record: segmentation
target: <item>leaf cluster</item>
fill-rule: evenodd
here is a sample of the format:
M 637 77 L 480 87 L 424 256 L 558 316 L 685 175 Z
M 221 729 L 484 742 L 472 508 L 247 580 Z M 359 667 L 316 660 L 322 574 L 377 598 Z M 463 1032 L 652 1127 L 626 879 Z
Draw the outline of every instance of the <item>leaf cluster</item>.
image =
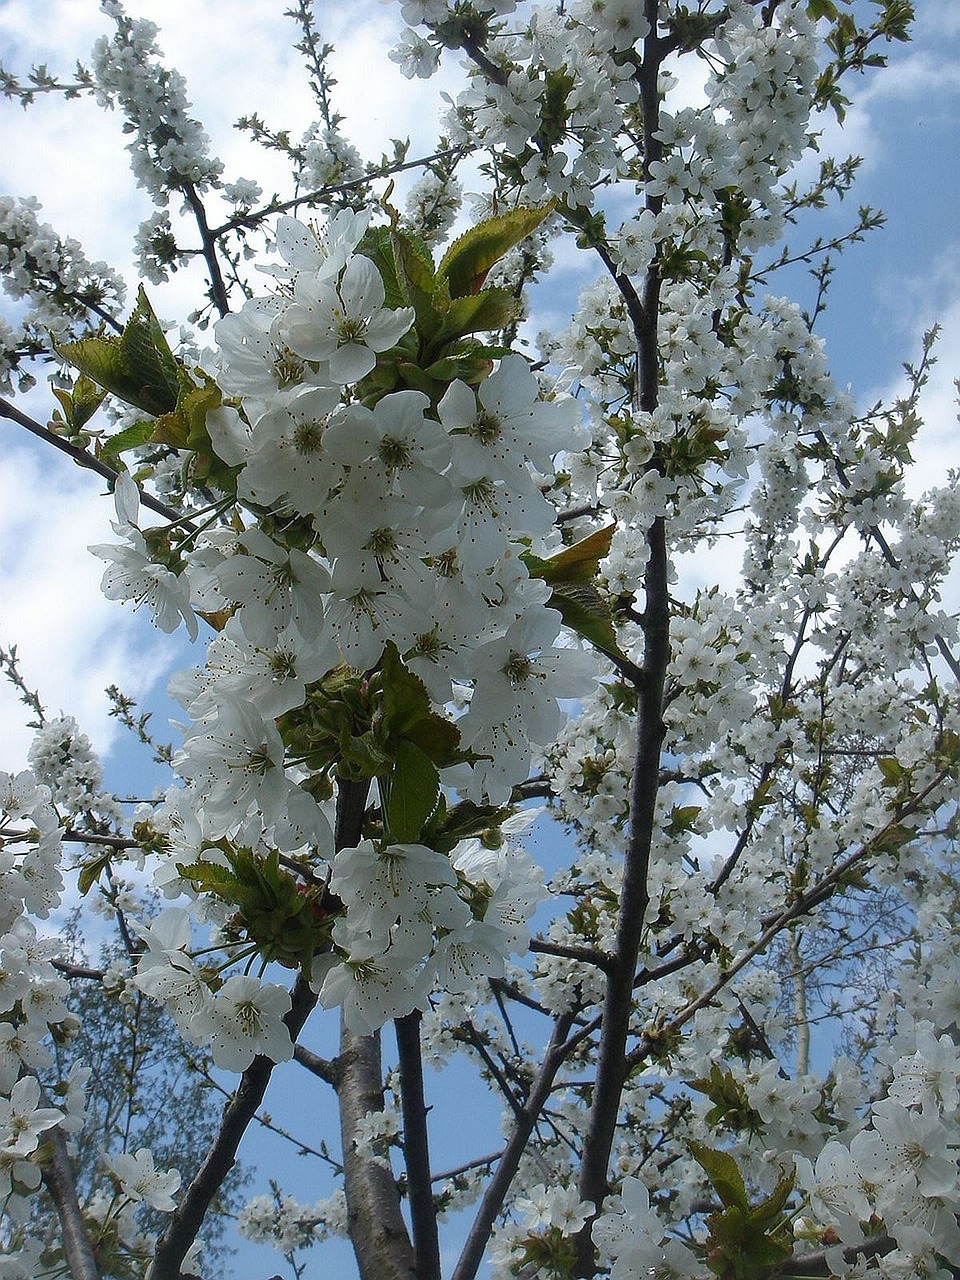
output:
M 229 927 L 242 941 L 251 940 L 265 962 L 277 962 L 289 968 L 308 966 L 314 955 L 330 948 L 330 930 L 341 911 L 341 904 L 320 885 L 307 885 L 279 865 L 279 853 L 274 849 L 264 859 L 248 848 L 235 848 L 224 842 L 216 847 L 226 860 L 227 867 L 211 860 L 178 865 L 178 872 L 199 890 L 210 894 L 236 910 Z
M 707 1175 L 724 1208 L 707 1217 L 706 1263 L 711 1273 L 723 1280 L 763 1280 L 775 1273 L 774 1269 L 793 1255 L 793 1238 L 789 1215 L 783 1213 L 794 1187 L 795 1177 L 793 1172 L 781 1174 L 773 1191 L 756 1205 L 751 1203 L 744 1181 L 736 1162 L 730 1154 L 690 1140 L 689 1151 Z

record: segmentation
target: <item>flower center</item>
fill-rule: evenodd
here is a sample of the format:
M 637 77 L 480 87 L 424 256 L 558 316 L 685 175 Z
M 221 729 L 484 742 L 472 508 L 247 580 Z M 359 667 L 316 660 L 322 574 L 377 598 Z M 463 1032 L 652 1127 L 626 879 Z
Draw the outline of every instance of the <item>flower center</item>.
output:
M 273 371 L 281 389 L 301 382 L 306 363 L 285 345 L 279 348 L 273 364 Z
M 319 452 L 322 446 L 323 424 L 317 421 L 298 423 L 293 433 L 293 441 L 296 449 L 302 455 L 309 455 Z
M 383 464 L 393 470 L 399 469 L 409 464 L 410 460 L 410 449 L 407 441 L 393 437 L 385 436 L 380 443 L 378 455 Z
M 488 446 L 493 444 L 502 436 L 502 425 L 499 419 L 482 409 L 467 430 L 467 434 L 476 440 L 482 445 Z

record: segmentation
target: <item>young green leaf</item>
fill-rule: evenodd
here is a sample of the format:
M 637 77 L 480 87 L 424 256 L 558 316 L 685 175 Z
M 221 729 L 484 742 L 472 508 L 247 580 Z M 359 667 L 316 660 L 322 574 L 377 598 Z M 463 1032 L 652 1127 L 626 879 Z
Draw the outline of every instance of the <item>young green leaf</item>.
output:
M 462 235 L 446 251 L 436 273 L 447 281 L 451 297 L 458 298 L 477 293 L 482 287 L 491 268 L 513 247 L 534 231 L 555 208 L 555 201 L 542 206 L 526 208 L 517 208 L 485 220 Z

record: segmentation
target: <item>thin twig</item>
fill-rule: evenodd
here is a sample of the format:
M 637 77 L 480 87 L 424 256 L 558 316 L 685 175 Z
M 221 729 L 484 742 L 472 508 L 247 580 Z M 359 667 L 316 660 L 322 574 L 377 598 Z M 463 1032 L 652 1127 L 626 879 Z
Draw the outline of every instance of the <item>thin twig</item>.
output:
M 109 481 L 112 487 L 119 475 L 119 471 L 91 455 L 88 451 L 72 444 L 28 416 L 4 399 L 0 398 L 0 416 L 9 419 L 70 457 L 80 467 L 94 471 Z M 177 522 L 189 531 L 194 527 L 189 522 L 184 520 L 182 514 L 146 492 L 141 491 L 140 500 L 142 504 L 169 520 Z

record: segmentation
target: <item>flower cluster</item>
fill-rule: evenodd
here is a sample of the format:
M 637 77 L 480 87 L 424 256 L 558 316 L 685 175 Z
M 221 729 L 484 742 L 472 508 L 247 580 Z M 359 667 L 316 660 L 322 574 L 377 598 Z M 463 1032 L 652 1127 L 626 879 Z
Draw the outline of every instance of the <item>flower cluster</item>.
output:
M 135 176 L 157 204 L 164 206 L 168 203 L 171 189 L 184 192 L 189 188 L 200 191 L 219 180 L 223 165 L 209 155 L 209 140 L 198 121 L 190 116 L 184 77 L 158 63 L 157 26 L 145 19 L 130 20 L 119 0 L 102 0 L 101 9 L 115 21 L 116 30 L 112 38 L 102 37 L 94 45 L 92 65 L 98 100 L 111 109 L 119 105 L 136 135 L 129 145 Z
M 126 290 L 119 275 L 103 262 L 89 262 L 76 239 L 59 236 L 51 226 L 38 218 L 40 206 L 36 199 L 0 196 L 0 276 L 7 295 L 28 305 L 18 327 L 0 323 L 0 390 L 10 391 L 10 371 L 18 371 L 20 390 L 26 390 L 34 381 L 26 366 L 26 357 L 49 353 L 51 337 L 61 339 L 72 332 L 77 325 L 87 324 L 92 313 L 102 315 L 122 306 Z
M 27 913 L 45 920 L 59 903 L 62 887 L 60 825 L 47 787 L 40 785 L 28 770 L 16 775 L 0 772 L 0 841 L 2 873 L 0 883 L 0 1091 L 0 1195 L 15 1220 L 30 1212 L 25 1198 L 40 1185 L 39 1149 L 44 1131 L 65 1121 L 64 1111 L 45 1105 L 36 1073 L 54 1062 L 46 1039 L 51 1026 L 65 1029 L 70 1017 L 64 1000 L 68 985 L 51 964 L 59 950 L 57 943 L 40 938 Z
M 176 678 L 171 686 L 193 720 L 175 763 L 188 788 L 175 799 L 196 830 L 188 846 L 178 842 L 180 885 L 205 885 L 225 848 L 314 860 L 332 857 L 333 833 L 318 780 L 342 770 L 343 731 L 324 727 L 347 690 L 360 706 L 402 696 L 411 698 L 435 727 L 397 742 L 387 735 L 362 767 L 380 779 L 387 837 L 337 851 L 327 883 L 341 914 L 303 925 L 304 954 L 325 1005 L 342 1004 L 349 1024 L 363 1032 L 424 1003 L 434 987 L 461 993 L 483 976 L 502 973 L 505 954 L 527 942 L 523 921 L 535 905 L 525 864 L 502 852 L 495 864 L 417 842 L 419 826 L 396 839 L 401 789 L 447 782 L 482 806 L 501 806 L 563 724 L 558 699 L 579 697 L 594 684 L 594 660 L 561 639 L 561 621 L 544 580 L 532 577 L 521 554 L 531 540 L 552 537 L 553 509 L 542 493 L 558 453 L 576 444 L 579 409 L 570 397 L 545 398 L 526 360 L 511 354 L 470 383 L 456 377 L 430 394 L 410 386 L 371 395 L 377 377 L 415 337 L 413 307 L 391 305 L 365 216 L 347 209 L 319 229 L 282 217 L 277 229 L 277 292 L 253 299 L 215 327 L 219 348 L 210 364 L 228 401 L 206 414 L 211 445 L 248 520 L 244 527 L 210 529 L 177 549 L 157 530 L 140 531 L 137 489 L 127 475 L 116 484 L 118 545 L 93 548 L 109 562 L 103 588 L 111 597 L 148 603 L 165 631 L 184 621 L 195 636 L 195 610 L 222 620 L 203 669 Z M 217 1064 L 243 1070 L 256 1053 L 290 1056 L 281 1010 L 258 1004 L 274 988 L 234 975 L 213 996 L 191 959 L 187 922 L 170 914 L 149 929 L 137 983 L 168 1004 L 188 1037 L 210 1044 Z M 432 816 L 436 789 L 419 824 Z M 236 853 L 225 858 L 237 876 Z M 249 943 L 252 908 L 244 916 Z

